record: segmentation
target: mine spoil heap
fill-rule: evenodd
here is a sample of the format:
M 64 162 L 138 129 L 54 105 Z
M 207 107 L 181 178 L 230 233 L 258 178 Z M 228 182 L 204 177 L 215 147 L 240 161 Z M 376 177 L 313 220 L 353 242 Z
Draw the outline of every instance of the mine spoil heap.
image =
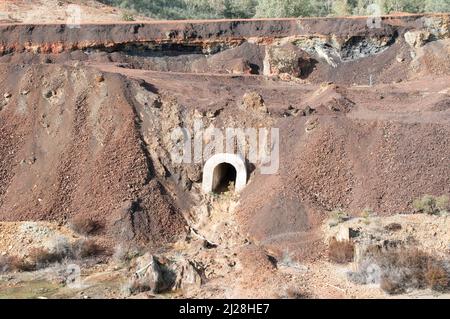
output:
M 450 18 L 448 14 L 381 16 L 380 28 L 369 26 L 367 17 L 333 18 L 140 22 L 109 24 L 88 23 L 75 27 L 59 24 L 0 24 L 0 221 L 46 220 L 64 223 L 75 216 L 90 217 L 104 224 L 104 235 L 112 241 L 135 241 L 156 245 L 173 241 L 186 233 L 189 212 L 203 195 L 201 189 L 203 163 L 174 163 L 169 155 L 174 143 L 169 135 L 177 127 L 191 128 L 195 120 L 201 120 L 204 126 L 247 128 L 271 127 L 280 128 L 279 170 L 274 174 L 261 175 L 258 165 L 249 170 L 248 183 L 240 195 L 239 204 L 234 213 L 242 228 L 252 239 L 276 253 L 285 249 L 304 258 L 313 258 L 320 253 L 318 227 L 331 210 L 342 207 L 356 216 L 367 206 L 382 216 L 411 211 L 412 200 L 425 194 L 444 195 L 450 193 L 450 44 Z

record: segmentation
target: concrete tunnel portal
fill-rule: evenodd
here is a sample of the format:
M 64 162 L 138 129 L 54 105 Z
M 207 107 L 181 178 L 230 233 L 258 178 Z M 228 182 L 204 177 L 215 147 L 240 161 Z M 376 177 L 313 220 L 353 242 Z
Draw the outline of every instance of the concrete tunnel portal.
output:
M 220 153 L 214 155 L 207 160 L 204 166 L 203 173 L 202 189 L 206 193 L 214 192 L 217 193 L 221 193 L 227 190 L 231 182 L 234 183 L 234 190 L 237 192 L 241 191 L 245 186 L 247 181 L 247 171 L 244 159 L 239 155 L 228 153 Z

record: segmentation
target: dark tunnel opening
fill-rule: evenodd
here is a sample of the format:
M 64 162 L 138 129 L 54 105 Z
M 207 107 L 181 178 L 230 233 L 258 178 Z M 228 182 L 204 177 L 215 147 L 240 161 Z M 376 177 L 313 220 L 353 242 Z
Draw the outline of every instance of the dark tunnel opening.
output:
M 221 163 L 214 168 L 213 177 L 213 185 L 212 189 L 214 193 L 221 193 L 225 192 L 229 190 L 234 190 L 235 184 L 236 182 L 237 172 L 234 166 L 230 164 L 226 163 Z

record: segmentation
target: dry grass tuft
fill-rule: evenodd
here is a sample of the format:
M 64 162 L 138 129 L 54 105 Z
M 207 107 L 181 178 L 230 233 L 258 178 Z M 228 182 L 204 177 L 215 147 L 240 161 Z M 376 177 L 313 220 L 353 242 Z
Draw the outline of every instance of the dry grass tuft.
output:
M 353 261 L 354 255 L 354 244 L 350 241 L 338 241 L 333 237 L 330 241 L 329 245 L 328 254 L 329 260 L 334 263 L 343 264 Z
M 74 218 L 70 221 L 68 225 L 70 229 L 79 234 L 85 236 L 92 235 L 100 231 L 103 227 L 98 221 L 93 220 L 93 219 L 80 216 Z
M 73 253 L 76 258 L 80 258 L 81 259 L 95 257 L 102 255 L 109 254 L 109 252 L 103 247 L 98 244 L 95 240 L 90 239 L 87 239 L 79 241 L 74 245 L 73 249 Z
M 371 275 L 368 266 L 375 266 L 379 271 L 379 280 L 380 288 L 389 294 L 400 294 L 412 289 L 422 289 L 429 288 L 438 291 L 447 291 L 450 289 L 449 280 L 450 276 L 448 268 L 446 269 L 444 261 L 438 259 L 414 247 L 399 247 L 387 249 L 376 246 L 372 246 L 367 249 L 362 258 L 360 264 L 360 271 L 356 273 L 349 273 L 349 279 L 357 283 L 369 283 Z

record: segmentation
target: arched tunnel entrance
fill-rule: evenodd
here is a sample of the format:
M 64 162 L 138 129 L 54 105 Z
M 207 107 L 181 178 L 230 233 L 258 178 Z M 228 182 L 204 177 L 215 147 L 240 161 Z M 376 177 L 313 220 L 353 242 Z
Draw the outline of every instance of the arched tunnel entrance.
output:
M 236 182 L 237 173 L 235 167 L 228 163 L 219 163 L 214 169 L 213 176 L 213 180 L 212 191 L 215 193 L 222 193 L 228 190 L 234 190 Z
M 207 160 L 204 166 L 203 173 L 202 189 L 206 193 L 212 192 L 221 193 L 229 189 L 230 183 L 234 183 L 234 190 L 237 192 L 241 191 L 245 186 L 247 181 L 247 172 L 245 163 L 242 157 L 238 155 L 229 153 L 220 153 L 213 156 Z

